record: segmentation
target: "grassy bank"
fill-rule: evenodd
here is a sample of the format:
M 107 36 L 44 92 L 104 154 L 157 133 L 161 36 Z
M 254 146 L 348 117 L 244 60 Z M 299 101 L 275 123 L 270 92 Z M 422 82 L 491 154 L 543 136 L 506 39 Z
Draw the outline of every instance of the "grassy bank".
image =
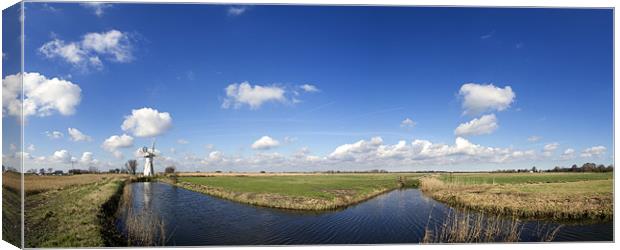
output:
M 613 173 L 541 173 L 503 174 L 479 173 L 477 174 L 445 174 L 429 176 L 420 179 L 420 187 L 423 192 L 438 200 L 452 205 L 499 214 L 509 215 L 524 218 L 549 218 L 561 220 L 581 220 L 585 219 L 609 221 L 613 219 Z
M 114 232 L 110 230 L 111 219 L 127 176 L 110 174 L 112 175 L 43 176 L 32 176 L 26 178 L 25 223 L 25 241 L 26 247 L 96 247 L 113 246 Z
M 239 202 L 266 207 L 302 210 L 325 210 L 345 207 L 366 200 L 375 196 L 400 187 L 409 186 L 417 186 L 417 179 L 422 175 L 416 174 L 315 174 L 279 175 L 264 174 L 260 175 L 229 175 L 207 176 L 179 176 L 175 185 L 191 190 Z
M 21 218 L 21 195 L 20 188 L 21 174 L 14 172 L 4 172 L 2 178 L 2 240 L 6 241 L 16 246 L 21 247 L 21 225 L 22 227 Z

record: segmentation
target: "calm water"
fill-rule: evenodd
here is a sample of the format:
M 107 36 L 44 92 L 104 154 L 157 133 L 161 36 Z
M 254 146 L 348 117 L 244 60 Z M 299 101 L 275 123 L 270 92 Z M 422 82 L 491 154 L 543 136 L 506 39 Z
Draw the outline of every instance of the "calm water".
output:
M 188 246 L 221 245 L 269 245 L 292 244 L 332 244 L 415 243 L 421 240 L 427 227 L 432 229 L 443 223 L 450 208 L 425 196 L 417 189 L 396 190 L 351 207 L 337 211 L 308 213 L 265 208 L 247 205 L 225 200 L 175 187 L 164 183 L 133 183 L 130 187 L 133 191 L 133 207 L 135 211 L 151 211 L 164 220 L 169 245 Z M 613 241 L 613 223 L 573 225 L 563 225 L 555 240 L 560 241 Z M 540 229 L 556 224 L 541 221 L 528 221 L 521 234 L 522 241 L 537 241 Z M 118 226 L 123 231 L 123 218 L 119 218 Z

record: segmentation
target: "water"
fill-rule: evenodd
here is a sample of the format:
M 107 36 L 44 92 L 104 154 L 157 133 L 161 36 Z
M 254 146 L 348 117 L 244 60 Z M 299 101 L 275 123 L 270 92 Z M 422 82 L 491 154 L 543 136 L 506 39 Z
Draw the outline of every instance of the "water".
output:
M 133 194 L 133 211 L 151 211 L 164 220 L 167 237 L 167 245 L 185 246 L 230 245 L 333 244 L 416 243 L 422 240 L 426 228 L 436 228 L 443 223 L 450 208 L 425 196 L 418 189 L 408 189 L 396 190 L 342 210 L 323 212 L 303 212 L 257 207 L 221 199 L 161 183 L 130 183 Z M 556 237 L 555 241 L 613 241 L 613 222 L 600 224 L 572 225 L 563 225 Z M 555 226 L 556 224 L 543 221 L 527 221 L 521 234 L 521 241 L 538 241 L 542 226 Z M 118 223 L 119 229 L 124 230 L 122 216 Z

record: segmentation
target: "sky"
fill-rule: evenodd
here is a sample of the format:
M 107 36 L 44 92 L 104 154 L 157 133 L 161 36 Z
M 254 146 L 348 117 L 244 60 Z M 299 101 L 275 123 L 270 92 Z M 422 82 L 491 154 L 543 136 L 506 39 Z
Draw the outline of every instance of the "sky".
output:
M 60 169 L 97 167 L 103 170 L 121 167 L 128 159 L 139 159 L 139 169 L 144 164 L 137 149 L 156 143 L 155 171 L 174 164 L 181 171 L 304 171 L 385 169 L 391 171 L 446 170 L 469 171 L 539 167 L 544 169 L 588 162 L 613 164 L 613 14 L 611 9 L 454 8 L 406 7 L 225 5 L 25 3 L 24 73 L 3 71 L 3 123 L 24 123 L 24 145 L 3 145 L 3 160 L 24 155 L 25 169 L 49 167 Z M 24 78 L 24 102 L 19 101 L 19 81 Z M 10 50 L 3 52 L 3 62 L 16 57 Z M 19 119 L 22 103 L 24 119 Z

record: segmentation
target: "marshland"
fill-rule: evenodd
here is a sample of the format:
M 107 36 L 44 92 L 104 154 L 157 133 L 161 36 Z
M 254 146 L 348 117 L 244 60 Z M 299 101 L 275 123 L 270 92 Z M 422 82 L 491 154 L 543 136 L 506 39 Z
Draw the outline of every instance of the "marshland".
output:
M 467 242 L 611 241 L 613 233 L 613 172 L 601 173 L 189 173 L 161 174 L 153 178 L 141 178 L 125 174 L 87 174 L 67 176 L 25 176 L 25 245 L 31 247 L 178 245 L 315 244 L 416 243 Z M 12 182 L 5 177 L 4 190 L 11 190 Z M 12 209 L 4 209 L 9 216 Z

